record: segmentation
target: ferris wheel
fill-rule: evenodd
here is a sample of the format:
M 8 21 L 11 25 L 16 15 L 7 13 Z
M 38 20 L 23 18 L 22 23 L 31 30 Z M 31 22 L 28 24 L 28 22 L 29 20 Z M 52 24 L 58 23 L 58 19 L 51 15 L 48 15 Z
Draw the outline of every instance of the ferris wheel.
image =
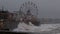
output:
M 35 16 L 39 15 L 38 14 L 38 9 L 37 5 L 32 2 L 28 1 L 28 2 L 23 3 L 20 8 L 20 11 L 24 13 L 25 15 L 29 9 L 31 13 L 31 14 Z M 19 13 L 20 13 L 20 12 L 19 11 Z

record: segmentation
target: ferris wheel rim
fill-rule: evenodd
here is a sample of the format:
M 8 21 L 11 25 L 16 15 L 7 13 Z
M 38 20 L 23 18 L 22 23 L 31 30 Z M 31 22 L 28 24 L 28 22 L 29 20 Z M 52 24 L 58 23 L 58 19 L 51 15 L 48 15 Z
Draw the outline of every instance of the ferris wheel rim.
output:
M 26 4 L 24 3 L 22 4 L 20 8 L 20 11 L 25 12 L 25 11 L 23 11 L 23 9 L 24 7 L 27 8 L 25 7 Z M 34 6 L 35 9 L 36 9 L 36 15 L 38 15 L 38 9 L 37 6 L 34 3 L 32 5 Z M 26 9 L 26 10 L 31 10 L 31 9 Z M 28 3 L 26 2 L 28 4 Z M 36 8 L 35 7 L 36 6 Z M 24 4 L 24 5 L 23 5 Z M 30 5 L 31 5 L 31 4 Z M 35 6 L 34 6 L 35 5 Z M 30 8 L 31 8 L 31 7 Z

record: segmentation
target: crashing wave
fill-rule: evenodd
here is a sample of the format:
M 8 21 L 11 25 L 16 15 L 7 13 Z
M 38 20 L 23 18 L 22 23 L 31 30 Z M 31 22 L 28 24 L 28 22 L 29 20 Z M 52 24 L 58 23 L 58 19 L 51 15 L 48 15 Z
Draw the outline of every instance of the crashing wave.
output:
M 35 26 L 32 24 L 31 23 L 28 25 L 23 22 L 21 23 L 19 23 L 17 28 L 13 29 L 14 32 L 41 32 L 46 31 L 50 31 L 59 27 L 60 27 L 60 24 L 42 24 L 39 26 Z

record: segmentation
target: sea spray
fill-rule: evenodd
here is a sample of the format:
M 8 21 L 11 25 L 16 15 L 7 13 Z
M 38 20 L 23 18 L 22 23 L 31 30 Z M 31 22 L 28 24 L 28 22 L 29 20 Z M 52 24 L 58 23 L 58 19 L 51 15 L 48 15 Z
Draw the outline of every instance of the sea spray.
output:
M 13 29 L 14 32 L 41 32 L 46 31 L 50 31 L 59 27 L 60 27 L 60 24 L 41 24 L 41 26 L 34 26 L 30 21 L 30 24 L 28 25 L 23 22 L 21 23 L 19 23 L 17 27 L 18 28 Z

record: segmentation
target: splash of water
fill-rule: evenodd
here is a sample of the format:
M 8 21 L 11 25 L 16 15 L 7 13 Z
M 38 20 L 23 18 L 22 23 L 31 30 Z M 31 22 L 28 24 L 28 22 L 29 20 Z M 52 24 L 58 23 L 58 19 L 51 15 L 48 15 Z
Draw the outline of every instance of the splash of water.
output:
M 56 28 L 60 27 L 60 24 L 41 24 L 41 26 L 33 26 L 35 25 L 31 24 L 31 21 L 29 25 L 28 25 L 23 22 L 21 23 L 19 23 L 17 28 L 13 29 L 13 31 L 18 32 L 41 32 L 46 31 L 50 31 Z

